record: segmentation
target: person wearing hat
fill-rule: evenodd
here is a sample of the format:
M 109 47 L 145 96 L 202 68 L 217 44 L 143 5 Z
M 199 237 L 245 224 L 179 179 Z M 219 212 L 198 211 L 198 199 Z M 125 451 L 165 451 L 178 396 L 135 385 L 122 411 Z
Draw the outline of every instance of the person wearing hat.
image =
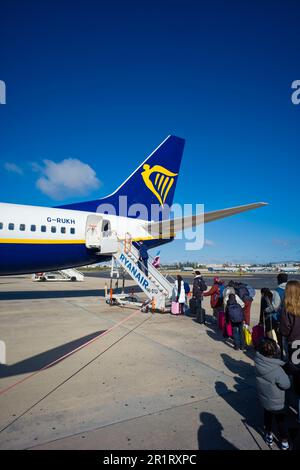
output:
M 223 281 L 221 281 L 219 277 L 215 277 L 211 289 L 206 292 L 203 293 L 203 296 L 209 296 L 211 297 L 210 302 L 211 307 L 213 311 L 214 318 L 217 320 L 218 314 L 219 311 L 223 310 L 223 289 L 224 291 Z

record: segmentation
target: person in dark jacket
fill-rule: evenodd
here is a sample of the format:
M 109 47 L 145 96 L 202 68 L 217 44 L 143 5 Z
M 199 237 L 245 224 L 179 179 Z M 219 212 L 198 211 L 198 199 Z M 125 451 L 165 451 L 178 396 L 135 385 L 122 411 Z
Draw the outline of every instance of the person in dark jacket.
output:
M 275 331 L 276 337 L 278 340 L 279 332 L 279 327 L 278 323 L 274 317 L 275 311 L 273 304 L 273 293 L 270 289 L 266 288 L 261 288 L 261 296 L 260 319 L 260 324 L 264 326 L 265 334 L 267 336 L 272 338 L 270 339 L 276 339 L 271 336 L 273 330 Z
M 294 361 L 299 361 L 299 354 L 297 354 L 299 350 L 300 336 L 300 282 L 296 281 L 289 281 L 286 285 L 284 303 L 284 307 L 281 314 L 280 327 L 281 332 L 288 346 L 288 358 L 290 363 L 291 373 L 293 377 L 293 383 L 294 389 L 298 397 L 298 422 L 300 422 L 300 364 L 298 364 Z
M 147 277 L 148 275 L 148 259 L 149 257 L 146 245 L 145 245 L 142 240 L 140 243 L 139 250 L 139 256 L 138 267 L 144 272 Z
M 266 288 L 262 288 L 261 291 L 260 313 L 260 317 L 259 322 L 262 326 L 264 324 L 266 317 L 266 309 L 268 309 L 272 303 L 273 295 L 270 289 Z
M 202 276 L 201 275 L 200 271 L 195 271 L 195 275 L 193 283 L 193 296 L 194 298 L 202 300 L 203 294 L 203 293 L 207 288 L 207 286 Z
M 255 357 L 255 363 L 256 381 L 258 396 L 260 402 L 264 410 L 265 441 L 270 447 L 273 443 L 272 424 L 274 417 L 277 424 L 281 441 L 281 450 L 289 450 L 288 433 L 286 424 L 285 391 L 290 388 L 290 379 L 282 367 L 286 364 L 278 358 L 280 351 L 276 342 L 266 337 L 261 339 L 259 345 L 259 349 Z
M 202 303 L 203 293 L 207 288 L 207 286 L 202 276 L 201 275 L 200 271 L 195 271 L 195 275 L 193 283 L 193 289 L 192 293 L 193 297 L 195 300 L 196 310 L 196 314 L 198 318 L 202 318 Z M 205 323 L 205 319 L 201 319 L 201 323 Z

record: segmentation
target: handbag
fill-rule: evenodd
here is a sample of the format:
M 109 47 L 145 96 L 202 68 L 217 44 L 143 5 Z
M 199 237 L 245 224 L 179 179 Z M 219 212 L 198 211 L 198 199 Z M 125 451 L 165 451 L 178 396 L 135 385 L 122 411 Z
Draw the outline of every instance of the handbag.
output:
M 248 325 L 244 325 L 243 328 L 243 332 L 245 345 L 250 346 L 252 343 L 252 337 L 250 329 Z

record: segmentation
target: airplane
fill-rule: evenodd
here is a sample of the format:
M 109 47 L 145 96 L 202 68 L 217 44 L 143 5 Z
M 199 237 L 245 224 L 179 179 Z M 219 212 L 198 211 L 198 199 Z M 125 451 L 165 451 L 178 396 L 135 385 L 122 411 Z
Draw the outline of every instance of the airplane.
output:
M 292 273 L 300 273 L 300 267 L 298 266 L 299 267 L 293 266 L 289 266 L 285 267 L 281 267 L 280 269 L 282 272 L 294 274 Z
M 258 267 L 247 267 L 246 270 L 248 272 L 261 272 L 268 271 L 269 268 L 261 266 L 256 266 Z
M 208 267 L 208 271 L 213 272 L 232 272 L 230 273 L 238 272 L 242 269 L 238 267 Z
M 170 135 L 157 147 L 135 171 L 111 194 L 101 199 L 52 207 L 45 207 L 4 203 L 0 203 L 0 276 L 26 274 L 66 269 L 111 260 L 111 253 L 107 250 L 95 247 L 95 239 L 103 241 L 103 246 L 112 234 L 119 240 L 125 240 L 129 233 L 133 243 L 144 240 L 148 249 L 173 241 L 178 231 L 264 206 L 266 203 L 255 203 L 196 215 L 170 219 L 169 212 L 164 208 L 172 206 L 177 181 L 185 142 L 182 138 Z M 159 207 L 160 213 L 151 214 L 152 205 Z

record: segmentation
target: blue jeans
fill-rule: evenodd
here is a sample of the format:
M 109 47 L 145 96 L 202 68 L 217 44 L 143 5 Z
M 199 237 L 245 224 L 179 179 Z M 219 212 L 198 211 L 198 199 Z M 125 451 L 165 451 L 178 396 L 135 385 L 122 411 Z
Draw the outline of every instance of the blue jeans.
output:
M 241 323 L 232 323 L 232 327 L 233 337 L 235 347 L 239 348 L 240 350 L 243 346 L 244 348 L 243 329 L 243 322 L 239 322 Z

